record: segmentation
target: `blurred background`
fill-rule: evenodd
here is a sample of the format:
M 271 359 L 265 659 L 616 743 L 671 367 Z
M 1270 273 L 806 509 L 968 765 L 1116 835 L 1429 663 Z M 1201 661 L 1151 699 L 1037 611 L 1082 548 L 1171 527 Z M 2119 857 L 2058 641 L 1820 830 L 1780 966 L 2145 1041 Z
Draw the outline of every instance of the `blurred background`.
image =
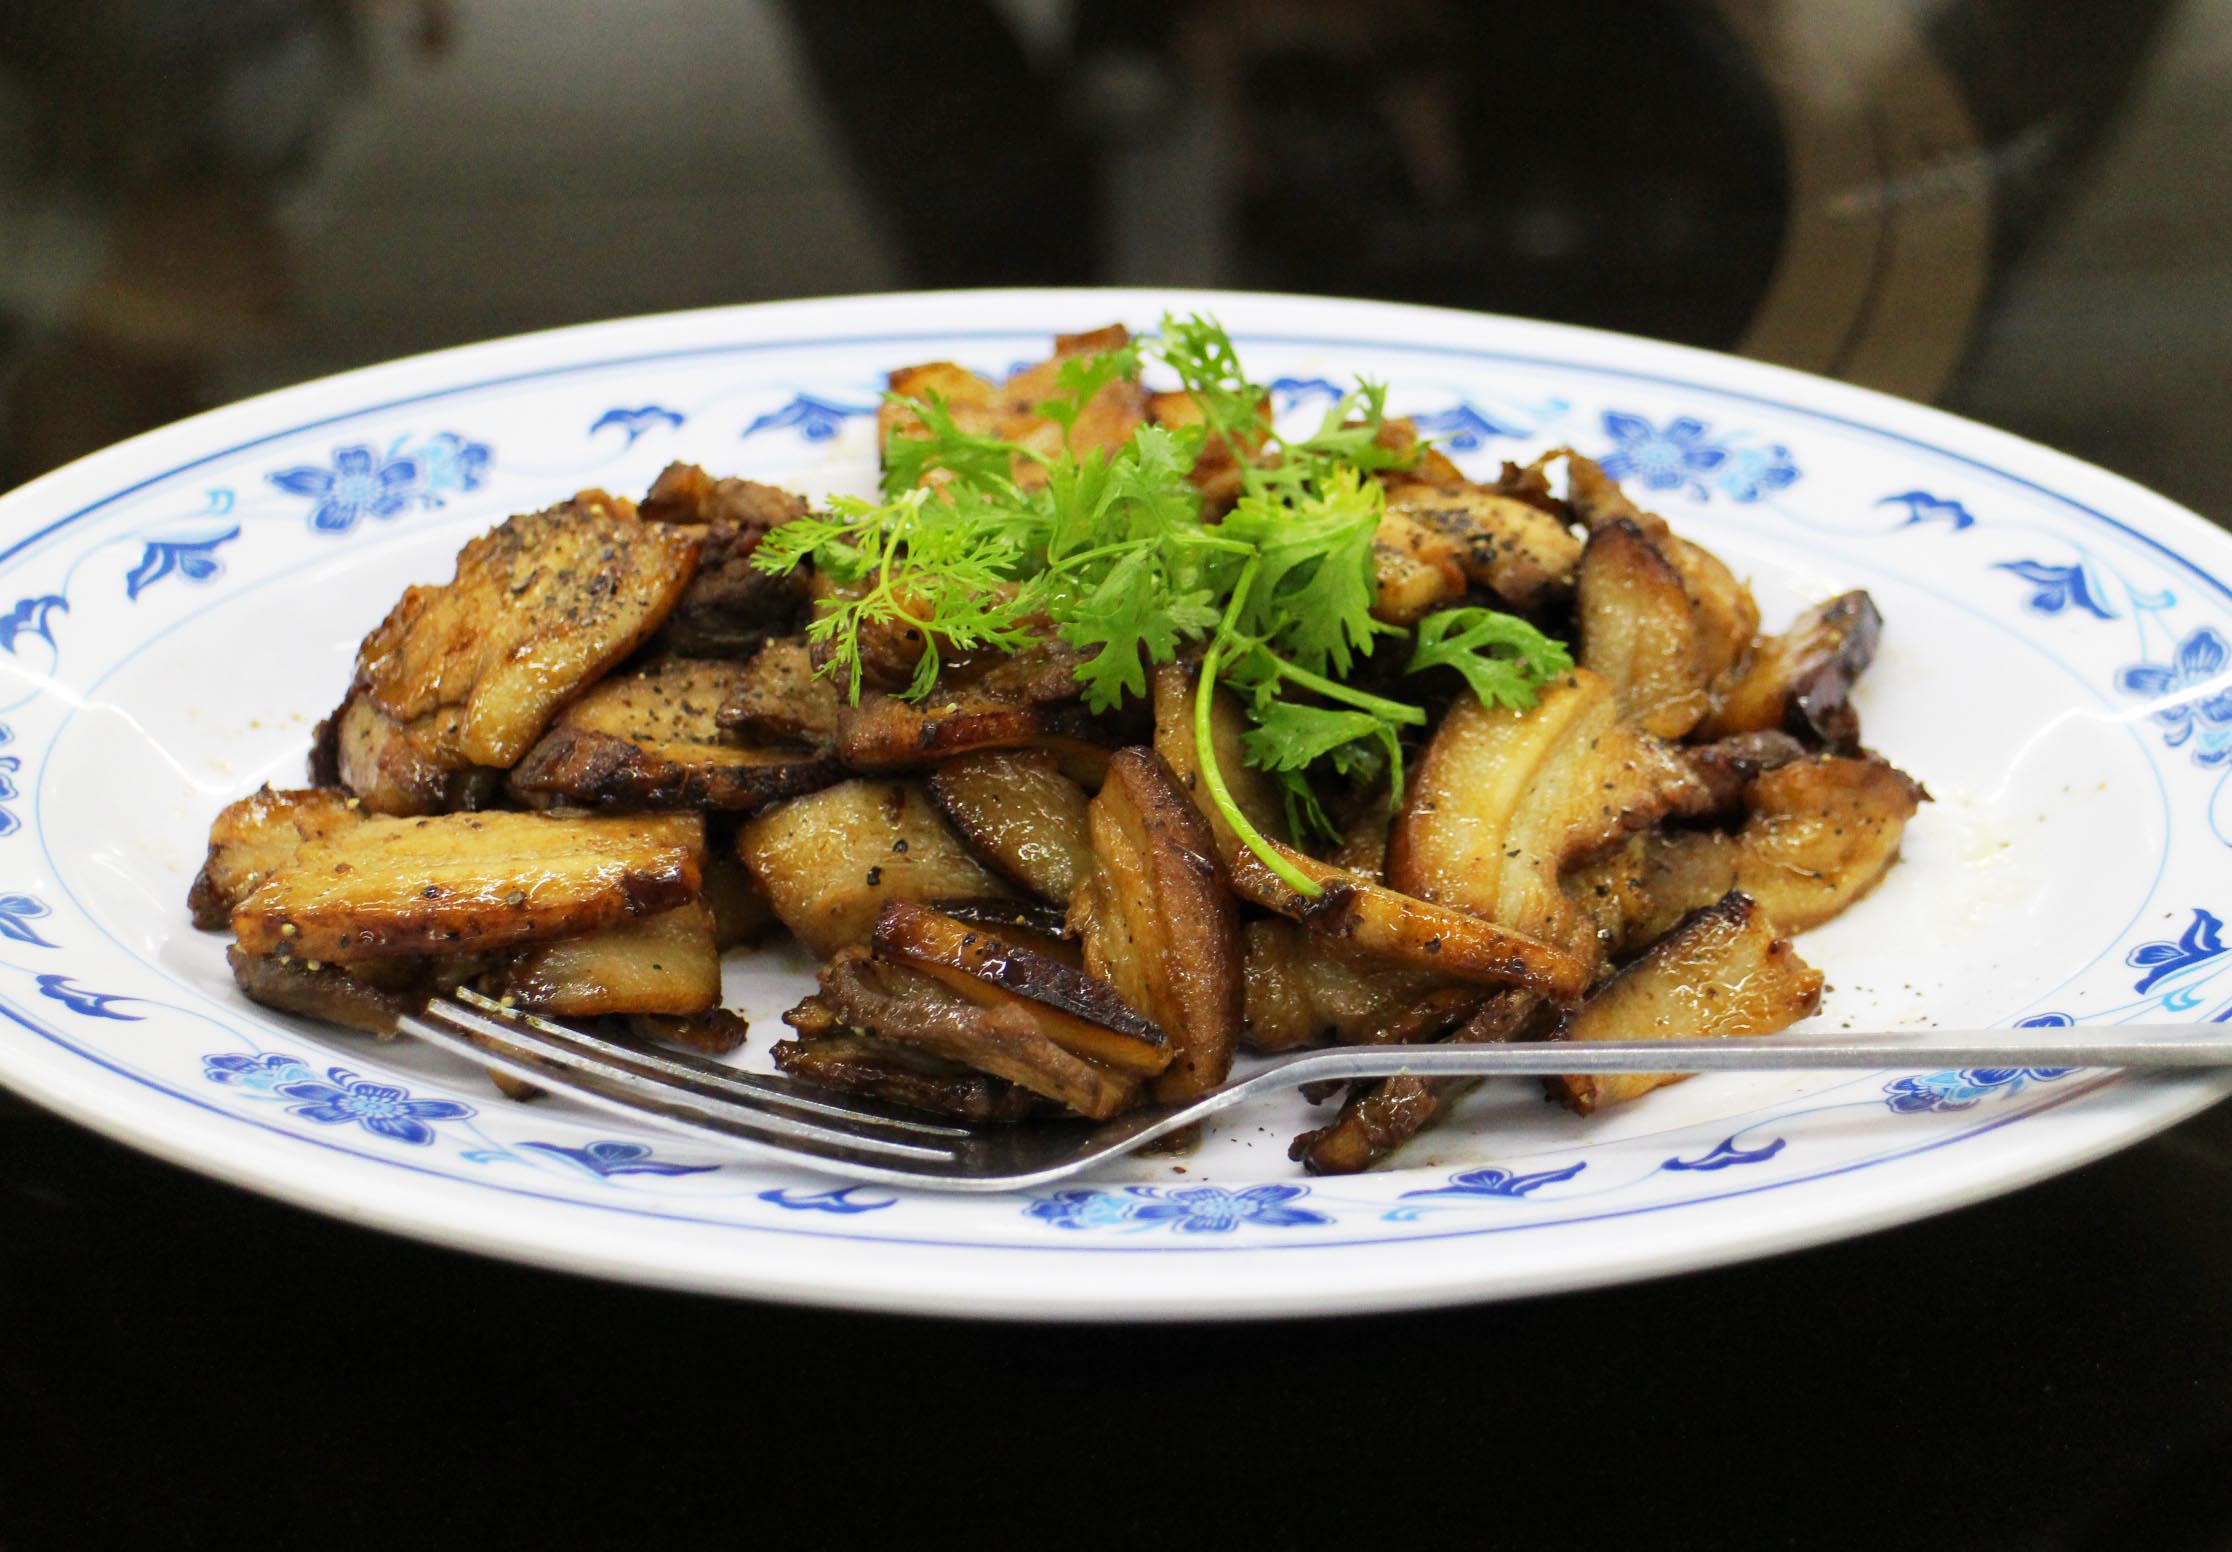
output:
M 914 0 L 0 0 L 0 490 L 138 431 L 262 390 L 412 352 L 587 319 L 821 293 L 1018 283 L 1172 283 L 1366 295 L 1544 316 L 1741 352 L 1934 402 L 2093 459 L 2232 524 L 2232 0 Z M 0 1097 L 0 1548 L 700 1544 L 807 1518 L 816 1545 L 855 1545 L 878 1516 L 928 1536 L 1219 1534 L 1248 1546 L 1346 1538 L 1478 1545 L 2232 1547 L 2231 1119 L 2220 1110 L 2076 1173 L 1958 1214 L 1760 1264 L 1556 1300 L 1285 1329 L 1123 1332 L 970 1327 L 742 1306 L 600 1285 L 388 1239 L 190 1176 Z
M 913 5 L 741 0 L 10 0 L 0 7 L 0 488 L 148 426 L 263 389 L 394 356 L 536 327 L 664 309 L 822 293 L 1002 283 L 1184 283 L 1392 297 L 1577 321 L 1739 351 L 1945 404 L 2104 462 L 2219 517 L 2232 515 L 2232 479 L 2211 397 L 2232 375 L 2232 0 L 1574 0 L 1550 5 L 1413 0 L 950 0 Z

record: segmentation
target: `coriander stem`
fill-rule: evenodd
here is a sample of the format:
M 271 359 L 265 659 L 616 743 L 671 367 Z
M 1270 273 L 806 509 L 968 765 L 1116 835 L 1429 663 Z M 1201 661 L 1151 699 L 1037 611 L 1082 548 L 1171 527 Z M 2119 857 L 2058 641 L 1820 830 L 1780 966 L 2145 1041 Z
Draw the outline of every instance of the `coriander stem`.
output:
M 1266 649 L 1264 654 L 1282 677 L 1324 696 L 1379 715 L 1385 720 L 1399 725 L 1423 726 L 1428 718 L 1421 708 L 1355 690 L 1292 664 Z
M 1194 723 L 1197 762 L 1213 803 L 1245 845 L 1281 880 L 1304 896 L 1314 898 L 1322 895 L 1322 888 L 1293 865 L 1272 842 L 1263 837 L 1234 800 L 1224 780 L 1215 750 L 1213 710 L 1220 652 L 1243 607 L 1258 567 L 1259 561 L 1251 558 L 1242 570 L 1222 624 L 1205 653 L 1195 690 Z

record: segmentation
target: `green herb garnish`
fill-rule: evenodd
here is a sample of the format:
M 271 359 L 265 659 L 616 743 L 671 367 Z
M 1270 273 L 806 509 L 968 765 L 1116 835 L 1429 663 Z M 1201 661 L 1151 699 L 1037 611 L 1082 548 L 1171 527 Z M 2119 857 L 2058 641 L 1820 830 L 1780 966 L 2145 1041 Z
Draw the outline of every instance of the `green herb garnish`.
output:
M 755 567 L 780 575 L 809 560 L 849 593 L 827 601 L 808 629 L 857 704 L 861 687 L 860 632 L 874 623 L 909 626 L 925 644 L 905 698 L 929 694 L 946 652 L 1017 651 L 1053 632 L 1088 655 L 1077 671 L 1086 705 L 1103 712 L 1147 691 L 1146 668 L 1204 643 L 1196 716 L 1197 754 L 1211 800 L 1243 841 L 1290 886 L 1309 896 L 1321 893 L 1251 824 L 1231 796 L 1210 737 L 1211 687 L 1221 684 L 1237 694 L 1253 725 L 1241 739 L 1246 760 L 1280 785 L 1293 831 L 1333 834 L 1314 785 L 1320 779 L 1388 780 L 1392 804 L 1403 795 L 1401 729 L 1426 724 L 1423 708 L 1354 688 L 1342 680 L 1386 636 L 1413 637 L 1408 670 L 1454 669 L 1484 701 L 1524 709 L 1547 679 L 1572 667 L 1564 648 L 1519 618 L 1478 607 L 1438 611 L 1410 632 L 1374 620 L 1373 538 L 1383 514 L 1383 490 L 1370 475 L 1416 457 L 1380 446 L 1386 388 L 1361 380 L 1309 436 L 1290 440 L 1269 426 L 1266 391 L 1246 379 L 1230 336 L 1213 319 L 1165 317 L 1157 336 L 1061 363 L 1054 396 L 1034 407 L 1064 433 L 1055 456 L 962 428 L 938 397 L 897 400 L 920 421 L 921 435 L 894 436 L 885 449 L 882 502 L 836 497 L 827 512 L 772 529 L 752 555 Z M 1085 407 L 1109 383 L 1135 375 L 1146 360 L 1172 370 L 1204 415 L 1198 428 L 1142 427 L 1118 450 L 1075 452 L 1069 444 Z M 1221 522 L 1206 521 L 1189 473 L 1211 444 L 1227 449 L 1241 472 L 1242 496 Z

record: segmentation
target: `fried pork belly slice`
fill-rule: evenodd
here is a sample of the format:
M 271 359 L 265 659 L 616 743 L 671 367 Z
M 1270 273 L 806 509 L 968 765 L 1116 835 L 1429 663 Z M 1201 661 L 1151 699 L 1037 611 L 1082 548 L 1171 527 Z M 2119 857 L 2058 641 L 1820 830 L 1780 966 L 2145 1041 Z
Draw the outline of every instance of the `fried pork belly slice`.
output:
M 893 901 L 881 911 L 873 936 L 875 957 L 924 972 L 970 1002 L 996 1009 L 1025 1001 L 1037 1027 L 1052 1041 L 1074 1054 L 1136 1076 L 1151 1077 L 1169 1068 L 1176 1048 L 1166 1032 L 1119 995 L 1111 985 L 1014 934 L 991 931 L 913 902 Z
M 1560 516 L 1493 487 L 1467 482 L 1433 484 L 1407 479 L 1387 486 L 1386 509 L 1390 520 L 1448 541 L 1448 557 L 1468 580 L 1496 595 L 1505 605 L 1533 614 L 1554 606 L 1569 595 L 1583 546 Z
M 377 817 L 303 846 L 234 909 L 231 923 L 242 948 L 256 956 L 284 953 L 325 962 L 483 952 L 597 931 L 683 905 L 699 893 L 703 830 L 698 815 L 597 818 L 492 812 L 413 819 Z
M 928 778 L 927 789 L 933 802 L 981 859 L 1044 902 L 1064 906 L 1093 870 L 1094 838 L 1088 815 L 1088 795 L 1079 784 L 1063 773 L 1055 756 L 1044 749 L 980 752 L 944 762 Z
M 1444 531 L 1421 522 L 1408 512 L 1391 507 L 1383 513 L 1372 543 L 1375 589 L 1371 612 L 1374 618 L 1388 624 L 1409 627 L 1434 610 L 1462 598 L 1469 584 L 1459 543 Z
M 1525 711 L 1486 706 L 1470 693 L 1459 698 L 1436 730 L 1391 836 L 1386 879 L 1393 887 L 1567 950 L 1593 964 L 1598 946 L 1594 925 L 1561 887 L 1561 874 L 1673 813 L 1700 808 L 1710 799 L 1706 787 L 1670 747 L 1620 721 L 1610 682 L 1584 668 L 1544 686 L 1535 706 Z
M 1576 596 L 1580 641 L 1579 661 L 1612 684 L 1619 715 L 1657 738 L 1676 739 L 1690 732 L 1711 707 L 1699 623 L 1680 574 L 1633 522 L 1622 520 L 1602 525 L 1591 534 L 1579 566 Z
M 1351 1174 L 1371 1167 L 1438 1121 L 1482 1080 L 1463 1077 L 1428 1078 L 1400 1075 L 1351 1084 L 1340 1111 L 1330 1124 L 1297 1136 L 1288 1153 L 1312 1174 Z M 1555 1023 L 1552 1004 L 1515 988 L 1491 995 L 1447 1039 L 1447 1043 L 1492 1043 L 1537 1037 Z
M 1708 815 L 1739 814 L 1747 785 L 1762 773 L 1806 756 L 1806 748 L 1797 740 L 1778 730 L 1734 735 L 1710 743 L 1685 746 L 1679 753 L 1710 792 L 1709 804 L 1703 812 Z
M 627 1014 L 697 1015 L 714 1009 L 721 995 L 721 967 L 711 911 L 700 899 L 671 910 L 592 933 L 531 946 L 503 971 L 502 992 L 530 1010 L 564 1017 Z
M 825 1027 L 838 1032 L 779 1042 L 770 1050 L 778 1071 L 803 1081 L 971 1123 L 1012 1123 L 1047 1113 L 1059 1113 L 1059 1107 L 1026 1089 L 895 1042 L 849 1032 L 814 998 L 785 1017 L 817 1031 Z
M 366 817 L 359 802 L 336 788 L 276 790 L 268 785 L 222 809 L 212 825 L 206 858 L 189 891 L 188 904 L 196 927 L 215 929 L 228 926 L 232 910 L 272 872 L 292 859 L 301 846 L 356 826 Z
M 461 809 L 477 769 L 461 754 L 462 707 L 443 707 L 407 723 L 384 715 L 362 691 L 353 694 L 328 723 L 333 779 L 372 813 L 409 817 Z M 311 773 L 315 779 L 323 773 L 314 762 Z
M 1708 682 L 1730 670 L 1750 647 L 1759 625 L 1758 607 L 1749 589 L 1716 555 L 1674 533 L 1661 515 L 1639 509 L 1593 460 L 1566 451 L 1570 510 L 1593 535 L 1618 523 L 1630 525 L 1672 566 L 1690 603 L 1695 622 L 1695 663 Z
M 1362 1044 L 1407 1043 L 1434 1038 L 1470 1015 L 1486 995 L 1481 987 L 1354 952 L 1282 917 L 1251 920 L 1243 929 L 1244 1012 L 1240 1038 L 1251 1050 L 1273 1052 L 1326 1043 Z
M 1154 1086 L 1154 1098 L 1164 1102 L 1188 1101 L 1220 1085 L 1229 1073 L 1243 1015 L 1243 973 L 1236 900 L 1221 879 L 1208 826 L 1177 784 L 1165 761 L 1150 748 L 1120 750 L 1111 760 L 1107 780 L 1089 806 L 1092 869 L 1070 900 L 1069 930 L 1082 944 L 1086 972 L 1103 980 L 1169 1035 L 1175 1051 Z
M 1784 764 L 1757 777 L 1746 790 L 1747 817 L 1740 832 L 1737 887 L 1756 901 L 1781 932 L 1802 932 L 1833 918 L 1877 885 L 1897 858 L 1905 826 L 1929 795 L 1920 784 L 1879 758 L 1824 755 Z
M 716 716 L 742 678 L 744 665 L 724 660 L 668 658 L 604 678 L 565 711 L 513 771 L 510 784 L 519 794 L 561 798 L 577 804 L 642 809 L 688 808 L 753 813 L 777 801 L 831 784 L 844 773 L 834 758 L 795 746 L 746 748 L 721 731 Z
M 379 716 L 406 729 L 434 720 L 440 731 L 425 747 L 436 762 L 509 768 L 533 745 L 557 711 L 649 637 L 667 617 L 695 568 L 701 539 L 686 527 L 640 522 L 629 504 L 593 491 L 562 505 L 511 519 L 464 546 L 451 583 L 412 587 L 359 650 L 356 691 Z M 438 722 L 445 712 L 457 714 L 453 728 Z M 345 775 L 348 728 L 342 728 Z
M 960 995 L 942 982 L 912 967 L 869 958 L 863 951 L 848 948 L 823 967 L 815 1001 L 825 1008 L 838 1025 L 1013 1083 L 1092 1119 L 1103 1119 L 1131 1106 L 1139 1095 L 1141 1080 L 1072 1053 L 1048 1033 L 1047 1006 L 1009 993 L 996 1002 L 980 1002 Z M 785 1017 L 796 1026 L 805 1005 Z
M 864 771 L 919 769 L 972 751 L 1040 747 L 1058 754 L 1065 769 L 1097 787 L 1108 755 L 1132 725 L 1121 712 L 1094 714 L 1083 706 L 1075 670 L 1084 659 L 1076 649 L 1050 639 L 1013 654 L 991 654 L 979 660 L 948 665 L 929 694 L 917 702 L 866 689 L 857 704 L 839 703 L 836 746 L 840 758 L 851 768 Z
M 752 879 L 736 853 L 734 832 L 710 836 L 703 861 L 701 894 L 713 916 L 716 946 L 721 951 L 757 943 L 780 925 L 767 898 Z
M 1880 638 L 1881 617 L 1866 591 L 1851 591 L 1807 610 L 1785 634 L 1758 642 L 1747 659 L 1715 684 L 1715 708 L 1696 732 L 1701 739 L 1717 739 L 1736 734 L 1777 729 L 1841 755 L 1855 753 L 1860 747 L 1858 716 L 1848 699 L 1853 685 L 1872 661 Z
M 793 800 L 746 821 L 738 832 L 737 853 L 783 924 L 817 956 L 825 957 L 848 945 L 867 945 L 879 910 L 891 899 L 923 902 L 1008 895 L 1005 884 L 974 859 L 916 782 L 855 779 Z
M 691 1015 L 629 1014 L 622 1020 L 627 1032 L 637 1040 L 667 1042 L 708 1055 L 725 1055 L 739 1049 L 748 1037 L 749 1023 L 744 1017 L 730 1010 L 716 1007 Z
M 832 747 L 836 739 L 840 699 L 835 680 L 816 671 L 810 648 L 802 636 L 782 636 L 765 643 L 741 665 L 715 718 L 719 727 L 750 742 L 795 742 L 818 748 Z
M 1310 857 L 1274 838 L 1283 828 L 1267 783 L 1241 757 L 1238 705 L 1220 690 L 1213 704 L 1212 733 L 1220 768 L 1236 804 L 1292 868 L 1319 887 L 1314 897 L 1292 887 L 1243 844 L 1201 783 L 1193 726 L 1194 670 L 1187 665 L 1167 664 L 1154 677 L 1155 747 L 1209 824 L 1228 885 L 1241 899 L 1289 918 L 1360 953 L 1482 984 L 1524 984 L 1558 997 L 1576 997 L 1588 982 L 1589 965 L 1566 949 L 1460 909 L 1450 908 Z
M 250 999 L 281 1011 L 306 1016 L 385 1039 L 395 1035 L 398 1018 L 418 1010 L 438 987 L 431 963 L 420 959 L 367 962 L 348 966 L 291 955 L 254 955 L 235 944 L 227 948 L 227 961 L 237 984 Z
M 1056 336 L 1051 357 L 995 384 L 951 362 L 932 363 L 891 372 L 888 379 L 889 392 L 900 400 L 939 397 L 961 431 L 1001 436 L 1052 459 L 1064 446 L 1063 427 L 1039 413 L 1037 405 L 1060 394 L 1058 375 L 1065 360 L 1106 354 L 1129 343 L 1128 331 L 1119 324 L 1079 334 Z M 1108 382 L 1081 410 L 1067 442 L 1074 453 L 1112 452 L 1121 447 L 1144 420 L 1146 397 L 1135 376 Z M 922 434 L 922 424 L 912 408 L 888 398 L 878 412 L 879 442 Z M 1028 486 L 1044 483 L 1044 468 L 1020 458 L 1015 466 L 1018 482 Z
M 1818 1011 L 1823 975 L 1805 963 L 1757 904 L 1742 893 L 1731 893 L 1714 905 L 1691 914 L 1643 955 L 1609 980 L 1569 1015 L 1558 1038 L 1573 1042 L 1771 1035 Z M 1550 1080 L 1550 1092 L 1578 1113 L 1585 1114 L 1637 1097 L 1686 1074 L 1622 1074 L 1567 1075 Z
M 807 514 L 808 504 L 802 497 L 772 485 L 735 477 L 715 478 L 697 465 L 675 462 L 660 473 L 637 508 L 642 521 L 691 525 L 728 525 L 756 535 Z

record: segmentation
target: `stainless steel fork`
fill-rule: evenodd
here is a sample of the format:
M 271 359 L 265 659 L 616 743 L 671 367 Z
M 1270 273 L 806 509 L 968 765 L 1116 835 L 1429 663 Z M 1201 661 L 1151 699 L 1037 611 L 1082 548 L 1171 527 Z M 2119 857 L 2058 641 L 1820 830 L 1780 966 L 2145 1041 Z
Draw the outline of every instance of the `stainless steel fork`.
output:
M 1256 1095 L 1315 1081 L 1393 1076 L 1540 1076 L 1575 1073 L 1926 1069 L 1939 1067 L 2182 1068 L 2232 1064 L 2232 1025 L 2154 1024 L 2111 1029 L 1933 1030 L 1737 1039 L 1342 1047 L 1275 1058 L 1194 1102 L 1140 1109 L 1098 1124 L 1081 1121 L 972 1127 L 770 1074 L 745 1072 L 685 1051 L 626 1046 L 462 990 L 398 1021 L 401 1031 L 546 1090 L 731 1149 L 839 1177 L 953 1192 L 998 1192 L 1042 1186 L 1089 1169 Z

